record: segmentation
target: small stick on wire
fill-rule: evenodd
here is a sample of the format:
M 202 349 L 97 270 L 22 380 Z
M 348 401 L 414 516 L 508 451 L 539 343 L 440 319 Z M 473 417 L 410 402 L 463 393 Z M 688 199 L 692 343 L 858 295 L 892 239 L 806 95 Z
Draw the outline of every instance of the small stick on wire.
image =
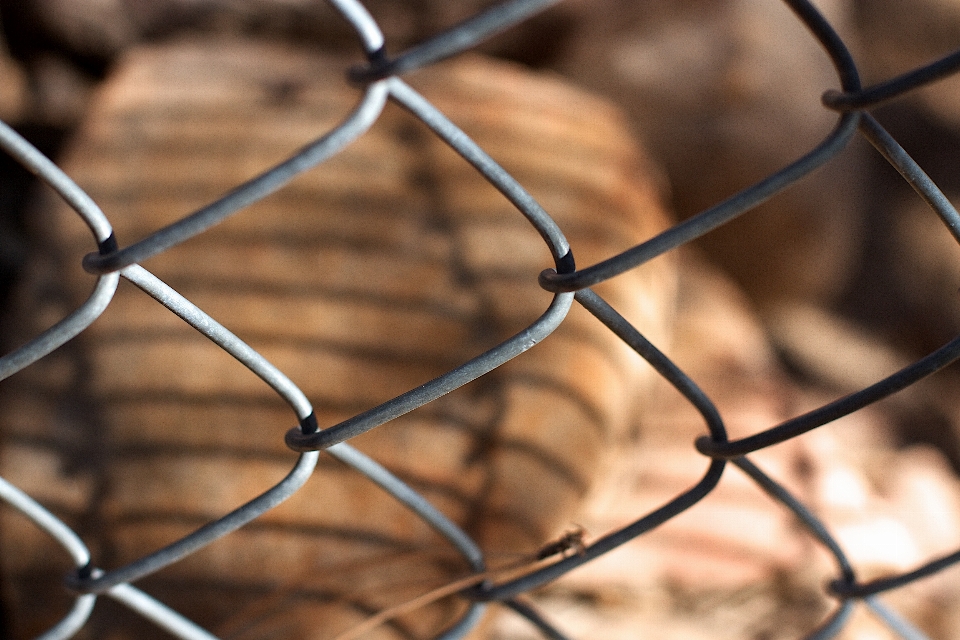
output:
M 538 563 L 555 555 L 567 556 L 568 552 L 572 551 L 576 554 L 582 554 L 586 547 L 584 539 L 586 531 L 578 524 L 575 529 L 568 531 L 555 541 L 549 543 L 533 554 L 503 566 L 467 576 L 446 584 L 417 597 L 384 610 L 335 637 L 333 640 L 353 640 L 394 618 L 408 612 L 427 605 L 435 601 L 481 583 L 485 581 Z
M 574 528 L 567 531 L 555 541 L 547 544 L 538 551 L 535 555 L 536 560 L 542 560 L 559 554 L 566 558 L 569 551 L 573 551 L 575 555 L 583 555 L 586 548 L 585 538 L 586 534 L 586 530 L 580 525 L 575 525 Z

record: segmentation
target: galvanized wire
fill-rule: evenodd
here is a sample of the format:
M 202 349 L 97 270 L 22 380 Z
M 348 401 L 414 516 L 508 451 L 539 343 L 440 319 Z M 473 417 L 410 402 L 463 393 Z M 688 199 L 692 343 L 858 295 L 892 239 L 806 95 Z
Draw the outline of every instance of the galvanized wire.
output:
M 428 403 L 489 372 L 535 346 L 562 323 L 575 300 L 654 367 L 702 415 L 708 435 L 696 440 L 696 449 L 707 457 L 705 474 L 696 485 L 619 530 L 603 535 L 580 552 L 505 582 L 488 580 L 463 592 L 473 602 L 461 619 L 438 637 L 460 638 L 476 626 L 487 601 L 502 601 L 551 639 L 567 637 L 528 602 L 514 599 L 663 524 L 711 493 L 731 462 L 793 516 L 809 535 L 836 559 L 838 577 L 829 586 L 837 607 L 807 638 L 832 638 L 842 631 L 855 605 L 861 601 L 898 636 L 911 640 L 924 636 L 876 596 L 960 563 L 960 550 L 898 575 L 862 584 L 839 542 L 808 507 L 744 456 L 820 427 L 911 386 L 960 358 L 960 338 L 869 387 L 739 441 L 728 442 L 722 416 L 710 398 L 669 358 L 589 288 L 673 250 L 744 214 L 838 155 L 859 132 L 876 147 L 938 215 L 953 236 L 960 242 L 960 216 L 943 193 L 865 109 L 958 71 L 960 51 L 868 89 L 861 89 L 857 68 L 841 37 L 807 0 L 784 0 L 832 59 L 843 90 L 824 93 L 824 105 L 839 112 L 836 127 L 807 154 L 723 202 L 649 240 L 597 264 L 576 269 L 571 248 L 551 216 L 526 190 L 432 105 L 397 76 L 465 50 L 553 4 L 550 0 L 516 0 L 498 5 L 393 58 L 387 56 L 383 35 L 370 14 L 356 0 L 329 0 L 356 32 L 370 64 L 350 70 L 350 79 L 365 86 L 361 102 L 342 124 L 323 134 L 282 163 L 234 189 L 229 194 L 132 245 L 118 248 L 108 218 L 74 182 L 8 126 L 0 122 L 0 147 L 54 189 L 89 226 L 97 251 L 84 257 L 83 268 L 100 277 L 88 301 L 44 333 L 0 359 L 0 380 L 51 354 L 83 331 L 109 306 L 120 277 L 128 279 L 251 370 L 289 404 L 298 426 L 287 433 L 286 444 L 302 454 L 286 478 L 248 503 L 178 541 L 126 566 L 105 572 L 93 565 L 86 546 L 75 532 L 15 486 L 0 478 L 0 498 L 60 544 L 77 568 L 65 581 L 77 595 L 74 609 L 42 638 L 70 638 L 84 625 L 100 593 L 113 598 L 178 637 L 205 640 L 213 636 L 130 584 L 200 549 L 257 518 L 295 493 L 312 476 L 321 449 L 365 475 L 449 540 L 478 575 L 487 571 L 481 547 L 423 496 L 345 441 Z M 201 233 L 284 186 L 301 173 L 329 159 L 366 132 L 378 118 L 387 100 L 393 100 L 417 117 L 507 197 L 540 234 L 557 264 L 538 276 L 542 287 L 556 295 L 541 317 L 508 340 L 434 380 L 338 424 L 321 428 L 307 396 L 274 365 L 138 263 Z

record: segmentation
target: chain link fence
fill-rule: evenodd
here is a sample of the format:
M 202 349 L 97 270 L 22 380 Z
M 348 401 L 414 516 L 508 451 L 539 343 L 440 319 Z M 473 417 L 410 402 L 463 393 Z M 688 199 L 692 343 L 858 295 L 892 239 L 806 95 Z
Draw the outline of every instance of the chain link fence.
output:
M 229 193 L 131 246 L 118 247 L 112 223 L 71 178 L 6 125 L 0 123 L 0 146 L 53 189 L 77 212 L 94 236 L 100 251 L 83 257 L 83 269 L 99 277 L 94 292 L 82 306 L 0 361 L 0 378 L 6 378 L 66 347 L 108 309 L 122 278 L 136 285 L 253 372 L 294 411 L 300 424 L 286 433 L 286 445 L 301 455 L 284 479 L 255 499 L 151 554 L 114 569 L 102 569 L 79 534 L 18 487 L 0 480 L 2 498 L 34 524 L 38 535 L 51 536 L 71 557 L 76 569 L 64 579 L 76 597 L 72 610 L 42 637 L 69 638 L 83 628 L 100 597 L 114 600 L 180 638 L 211 638 L 211 634 L 133 585 L 254 522 L 298 492 L 314 476 L 322 451 L 357 470 L 447 539 L 473 573 L 385 611 L 367 610 L 368 620 L 341 637 L 357 637 L 401 614 L 416 615 L 424 605 L 455 593 L 467 605 L 458 610 L 458 620 L 435 637 L 461 638 L 477 627 L 487 602 L 501 602 L 540 629 L 545 637 L 565 638 L 563 630 L 554 627 L 522 596 L 659 526 L 698 503 L 717 486 L 730 463 L 743 471 L 767 494 L 792 512 L 811 538 L 834 557 L 837 574 L 825 588 L 836 601 L 835 610 L 807 637 L 828 639 L 841 633 L 853 609 L 864 602 L 904 639 L 925 637 L 875 597 L 946 569 L 960 561 L 960 551 L 935 559 L 904 574 L 863 582 L 830 532 L 802 502 L 750 461 L 749 454 L 806 433 L 886 398 L 951 364 L 960 356 L 960 338 L 864 389 L 748 437 L 730 442 L 722 418 L 709 397 L 665 354 L 592 288 L 671 252 L 751 210 L 834 158 L 859 134 L 869 141 L 918 193 L 960 243 L 960 217 L 945 196 L 869 112 L 872 107 L 952 74 L 960 64 L 960 52 L 875 86 L 863 88 L 847 46 L 813 5 L 803 0 L 784 0 L 826 51 L 837 71 L 841 90 L 825 92 L 822 104 L 838 113 L 835 129 L 806 155 L 727 200 L 612 257 L 577 269 L 573 259 L 577 246 L 571 247 L 557 223 L 514 179 L 399 76 L 460 53 L 539 12 L 553 2 L 521 0 L 498 5 L 395 57 L 386 56 L 381 30 L 360 4 L 347 0 L 329 1 L 355 30 L 369 61 L 350 70 L 350 81 L 364 88 L 362 101 L 345 121 L 290 158 Z M 321 425 L 308 396 L 274 364 L 139 264 L 221 224 L 235 213 L 280 191 L 303 172 L 327 161 L 358 140 L 377 121 L 388 100 L 400 104 L 468 162 L 505 196 L 537 231 L 556 263 L 538 276 L 539 286 L 555 296 L 546 313 L 505 341 L 463 364 L 386 402 L 330 426 Z M 347 442 L 378 428 L 494 371 L 528 350 L 536 355 L 539 343 L 562 324 L 574 304 L 586 309 L 681 393 L 701 414 L 708 432 L 692 445 L 707 459 L 702 481 L 659 508 L 639 516 L 635 522 L 586 543 L 573 530 L 507 570 L 493 570 L 479 543 L 419 492 Z

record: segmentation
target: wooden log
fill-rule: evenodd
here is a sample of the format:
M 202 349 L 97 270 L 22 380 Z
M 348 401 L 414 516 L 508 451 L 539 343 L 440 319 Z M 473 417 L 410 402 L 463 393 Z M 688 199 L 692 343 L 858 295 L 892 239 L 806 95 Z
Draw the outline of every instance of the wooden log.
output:
M 410 114 L 390 104 L 372 130 L 337 156 L 201 235 L 143 262 L 144 266 L 263 354 L 308 394 L 323 429 L 432 379 L 505 339 L 540 316 L 552 297 L 537 286 L 537 274 L 553 262 L 540 237 L 506 199 Z M 297 417 L 271 389 L 238 362 L 128 282 L 124 281 L 104 315 L 72 342 L 1 384 L 2 474 L 63 518 L 91 548 L 94 564 L 108 571 L 148 554 L 238 507 L 281 480 L 297 459 L 283 441 Z M 351 441 L 426 496 L 481 544 L 491 566 L 533 552 L 570 525 L 571 514 L 604 467 L 615 441 L 634 425 L 653 370 L 576 304 L 560 329 L 530 351 L 465 387 Z M 302 50 L 232 41 L 177 44 L 131 50 L 108 80 L 61 164 L 105 210 L 123 247 L 180 218 L 283 159 L 340 122 L 360 95 L 343 80 L 348 62 Z M 136 584 L 213 632 L 236 638 L 331 638 L 368 616 L 470 572 L 448 543 L 364 476 L 325 455 L 305 488 L 249 525 Z M 656 172 L 631 141 L 620 114 L 605 103 L 555 79 L 468 55 L 413 75 L 409 81 L 503 165 L 539 200 L 567 234 L 579 265 L 586 266 L 650 238 L 668 223 L 657 194 Z M 41 240 L 18 297 L 9 343 L 19 345 L 69 312 L 87 296 L 95 279 L 80 268 L 80 258 L 97 247 L 75 214 L 51 196 L 36 216 L 35 230 Z M 60 585 L 71 568 L 66 555 L 19 514 L 5 508 L 0 525 L 4 601 L 12 638 L 36 635 L 62 617 L 73 599 Z M 667 340 L 673 293 L 673 265 L 666 256 L 596 288 L 655 343 Z M 369 638 L 431 638 L 464 611 L 466 600 L 455 597 L 400 617 Z M 84 633 L 101 638 L 151 637 L 157 630 L 102 597 Z

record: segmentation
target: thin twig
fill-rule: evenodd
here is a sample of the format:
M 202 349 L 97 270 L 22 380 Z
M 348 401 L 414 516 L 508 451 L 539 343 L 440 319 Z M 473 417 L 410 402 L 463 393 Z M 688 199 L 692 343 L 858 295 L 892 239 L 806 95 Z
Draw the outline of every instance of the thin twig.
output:
M 497 578 L 527 567 L 532 568 L 554 555 L 566 556 L 567 552 L 582 553 L 585 548 L 584 539 L 584 530 L 579 526 L 575 531 L 566 533 L 557 540 L 548 544 L 533 554 L 522 558 L 506 565 L 479 573 L 472 574 L 448 583 L 419 596 L 386 609 L 360 623 L 337 636 L 332 640 L 353 640 L 394 618 L 481 583 L 489 579 Z

